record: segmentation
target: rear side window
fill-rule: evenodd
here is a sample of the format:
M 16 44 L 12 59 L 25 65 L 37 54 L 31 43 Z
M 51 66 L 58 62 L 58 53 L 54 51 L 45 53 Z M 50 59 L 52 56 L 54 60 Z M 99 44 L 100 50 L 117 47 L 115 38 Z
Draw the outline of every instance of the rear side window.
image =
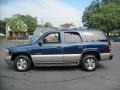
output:
M 64 35 L 64 42 L 67 43 L 80 43 L 81 41 L 81 39 L 79 33 L 75 32 L 65 32 Z
M 88 31 L 84 32 L 85 37 L 86 35 L 87 41 L 94 42 L 106 42 L 107 40 L 107 39 L 104 33 L 99 31 L 89 31 L 87 32 Z

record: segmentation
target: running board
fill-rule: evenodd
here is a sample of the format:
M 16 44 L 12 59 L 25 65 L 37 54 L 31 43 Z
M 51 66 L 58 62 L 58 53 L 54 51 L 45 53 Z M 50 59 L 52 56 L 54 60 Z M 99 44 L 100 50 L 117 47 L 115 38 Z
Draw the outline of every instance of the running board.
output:
M 75 66 L 80 64 L 77 62 L 57 62 L 59 63 L 53 62 L 39 62 L 35 63 L 35 66 Z

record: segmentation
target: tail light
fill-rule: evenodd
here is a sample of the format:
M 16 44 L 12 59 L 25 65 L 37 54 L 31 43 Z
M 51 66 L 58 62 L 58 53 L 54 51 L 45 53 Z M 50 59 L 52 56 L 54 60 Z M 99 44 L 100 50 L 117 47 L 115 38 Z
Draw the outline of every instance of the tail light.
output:
M 109 47 L 109 48 L 108 52 L 111 53 L 112 52 L 112 48 L 110 44 Z

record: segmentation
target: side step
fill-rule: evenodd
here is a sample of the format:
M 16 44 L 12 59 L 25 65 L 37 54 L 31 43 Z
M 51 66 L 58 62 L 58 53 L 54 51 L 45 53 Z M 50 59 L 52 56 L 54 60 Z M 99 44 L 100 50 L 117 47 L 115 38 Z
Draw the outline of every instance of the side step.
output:
M 37 62 L 36 61 L 35 66 L 75 66 L 80 64 L 77 62 L 56 62 L 58 63 L 54 62 Z

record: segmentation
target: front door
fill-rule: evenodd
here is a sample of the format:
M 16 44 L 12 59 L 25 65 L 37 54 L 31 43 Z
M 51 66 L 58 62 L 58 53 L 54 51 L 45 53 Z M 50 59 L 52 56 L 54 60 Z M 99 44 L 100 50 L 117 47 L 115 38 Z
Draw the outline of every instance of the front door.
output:
M 34 50 L 35 56 L 34 54 L 35 60 L 35 62 L 38 62 L 43 63 L 41 62 L 46 63 L 56 63 L 57 61 L 57 63 L 62 61 L 63 57 L 62 51 L 62 47 L 60 33 L 58 32 L 51 32 L 53 33 L 49 33 L 45 35 L 41 41 L 42 41 L 42 45 L 40 46 L 41 45 L 37 45 L 37 46 Z

